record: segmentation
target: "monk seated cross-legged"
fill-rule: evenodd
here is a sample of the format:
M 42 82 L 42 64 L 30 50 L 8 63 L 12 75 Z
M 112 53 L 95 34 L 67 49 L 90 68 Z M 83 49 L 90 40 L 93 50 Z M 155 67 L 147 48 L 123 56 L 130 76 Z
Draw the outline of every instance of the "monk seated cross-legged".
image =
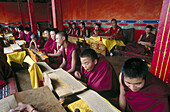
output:
M 168 112 L 170 111 L 169 106 L 168 97 L 170 97 L 170 89 L 166 83 L 165 83 L 160 79 L 149 72 L 148 69 L 146 62 L 138 58 L 130 58 L 132 59 L 128 59 L 124 64 L 122 68 L 122 72 L 119 77 L 120 87 L 120 92 L 119 101 L 120 107 L 122 111 L 135 112 Z
M 156 36 L 153 34 L 151 32 L 153 28 L 151 25 L 147 25 L 145 31 L 145 32 L 146 33 L 142 34 L 137 43 L 133 43 L 126 46 L 125 49 L 127 51 L 133 52 L 135 53 L 144 55 L 145 54 L 148 52 L 150 52 L 151 47 L 154 47 L 155 39 L 156 41 Z
M 81 71 L 76 71 L 74 75 L 79 79 L 80 79 L 87 84 L 90 88 L 95 90 L 105 97 L 109 98 L 110 97 L 118 97 L 119 91 L 119 84 L 118 79 L 115 72 L 113 68 L 106 59 L 102 56 L 98 57 L 97 53 L 92 49 L 88 48 L 88 49 L 83 50 L 80 55 L 81 65 Z

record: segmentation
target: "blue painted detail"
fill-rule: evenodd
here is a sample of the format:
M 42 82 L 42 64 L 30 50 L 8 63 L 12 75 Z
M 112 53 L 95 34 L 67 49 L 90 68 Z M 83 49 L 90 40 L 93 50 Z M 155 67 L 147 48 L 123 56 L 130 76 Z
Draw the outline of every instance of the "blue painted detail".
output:
M 143 23 L 159 23 L 159 20 L 143 20 Z
M 81 22 L 81 20 L 76 20 L 76 22 Z
M 82 22 L 88 22 L 88 20 L 82 20 Z
M 108 20 L 100 20 L 100 22 L 108 22 Z
M 97 20 L 92 20 L 89 22 L 97 22 Z
M 121 21 L 122 20 L 117 20 L 117 23 L 120 23 Z
M 20 22 L 14 22 L 12 23 L 0 23 L 0 24 L 4 25 L 2 24 L 20 24 Z
M 72 20 L 70 20 L 70 22 L 75 22 Z
M 125 23 L 136 23 L 138 21 L 134 20 L 125 20 Z
M 64 20 L 63 22 L 70 22 L 68 20 Z

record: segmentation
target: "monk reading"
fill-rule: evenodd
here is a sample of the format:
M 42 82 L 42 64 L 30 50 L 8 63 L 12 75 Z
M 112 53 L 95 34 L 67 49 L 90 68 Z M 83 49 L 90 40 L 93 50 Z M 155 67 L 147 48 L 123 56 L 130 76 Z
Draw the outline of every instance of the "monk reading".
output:
M 71 35 L 74 36 L 78 36 L 79 34 L 79 28 L 76 27 L 76 23 L 72 23 L 72 28 Z
M 60 68 L 64 68 L 67 72 L 71 73 L 75 72 L 76 68 L 77 69 L 79 62 L 77 58 L 78 54 L 76 53 L 78 53 L 77 46 L 73 44 L 68 41 L 68 36 L 66 32 L 62 31 L 60 32 L 56 35 L 56 40 L 57 44 L 61 47 L 62 45 L 63 49 L 62 47 L 62 53 L 63 59 L 62 64 L 58 67 Z
M 24 29 L 25 39 L 29 46 L 31 39 L 31 32 L 29 27 L 25 27 Z
M 125 50 L 128 51 L 133 52 L 135 53 L 144 55 L 145 53 L 150 52 L 150 47 L 153 47 L 155 43 L 156 37 L 155 35 L 151 33 L 151 32 L 153 28 L 151 25 L 147 25 L 145 29 L 145 33 L 141 35 L 137 43 L 133 43 L 126 46 Z
M 105 95 L 107 94 L 108 96 L 111 92 L 113 94 L 111 95 L 115 97 L 118 96 L 119 90 L 119 84 L 118 79 L 115 72 L 113 68 L 106 59 L 102 56 L 98 57 L 97 53 L 92 49 L 89 48 L 82 51 L 80 56 L 81 64 L 81 72 L 77 71 L 76 71 L 74 75 L 79 79 L 80 79 L 84 82 L 88 84 L 89 87 L 101 93 L 101 95 L 103 95 L 107 97 L 109 97 Z
M 119 77 L 120 86 L 120 90 L 119 103 L 122 110 L 122 111 L 135 112 L 169 112 L 169 105 L 168 98 L 170 95 L 170 89 L 166 83 L 165 83 L 157 77 L 149 72 L 148 69 L 146 62 L 138 58 L 130 58 L 132 59 L 128 59 L 124 64 L 122 68 L 122 72 Z

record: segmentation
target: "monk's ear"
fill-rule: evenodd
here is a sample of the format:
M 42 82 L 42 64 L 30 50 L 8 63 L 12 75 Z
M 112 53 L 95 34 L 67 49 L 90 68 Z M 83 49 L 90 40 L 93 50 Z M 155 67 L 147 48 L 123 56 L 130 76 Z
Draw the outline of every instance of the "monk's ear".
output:
M 95 59 L 94 62 L 95 66 L 97 63 L 97 59 Z
M 65 37 L 63 35 L 62 38 L 63 42 L 65 39 Z

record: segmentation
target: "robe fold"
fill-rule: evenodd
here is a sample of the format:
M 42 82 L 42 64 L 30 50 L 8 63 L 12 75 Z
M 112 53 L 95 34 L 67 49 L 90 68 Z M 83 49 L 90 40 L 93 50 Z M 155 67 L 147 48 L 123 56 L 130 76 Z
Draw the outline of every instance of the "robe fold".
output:
M 59 66 L 62 62 L 62 56 L 49 56 L 49 65 L 54 69 L 58 68 Z M 60 49 L 59 45 L 58 47 L 56 41 L 54 41 L 50 49 L 49 48 L 49 53 L 54 53 L 55 50 L 56 52 Z
M 89 30 L 85 27 L 82 31 L 82 28 L 80 32 L 82 32 L 80 34 L 82 35 L 79 35 L 83 37 L 84 36 L 88 37 L 87 36 L 89 35 L 86 35 L 86 30 Z
M 168 96 L 170 97 L 170 88 L 161 80 L 157 77 L 150 73 L 147 74 L 144 87 L 140 90 L 136 92 L 131 91 L 130 88 L 127 87 L 124 82 L 124 78 L 122 74 L 121 81 L 125 91 L 126 97 L 127 111 L 130 112 L 168 112 L 170 111 L 169 109 Z
M 50 38 L 51 39 L 47 39 L 47 40 L 43 48 L 44 49 L 40 49 L 41 52 L 50 53 L 50 48 L 52 47 L 54 40 Z

